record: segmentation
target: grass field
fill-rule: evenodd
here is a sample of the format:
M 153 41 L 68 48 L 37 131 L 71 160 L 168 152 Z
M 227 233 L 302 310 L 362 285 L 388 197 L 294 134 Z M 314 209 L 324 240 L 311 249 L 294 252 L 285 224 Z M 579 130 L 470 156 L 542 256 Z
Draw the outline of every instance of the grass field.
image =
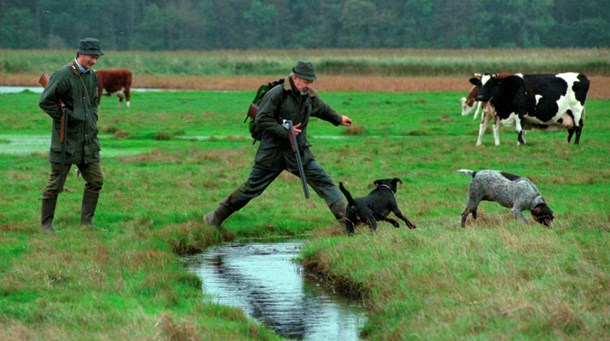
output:
M 309 241 L 301 259 L 309 269 L 323 273 L 333 285 L 362 299 L 371 313 L 362 336 L 377 340 L 420 339 L 610 339 L 610 237 L 609 100 L 588 100 L 586 122 L 580 146 L 564 144 L 566 132 L 528 134 L 528 145 L 517 147 L 515 134 L 504 128 L 497 148 L 490 134 L 485 137 L 483 147 L 475 147 L 479 122 L 459 116 L 458 101 L 463 92 L 428 93 L 336 92 L 321 94 L 328 103 L 354 120 L 355 127 L 348 129 L 317 120 L 310 125 L 309 138 L 318 160 L 337 182 L 344 181 L 355 197 L 367 194 L 374 179 L 399 176 L 404 182 L 396 195 L 403 212 L 419 227 L 415 230 L 396 229 L 383 222 L 374 236 L 362 227 L 352 239 L 336 224 L 321 198 L 303 199 L 298 178 L 284 174 L 261 196 L 227 220 L 222 233 L 202 226 L 201 217 L 247 177 L 255 151 L 242 120 L 253 92 L 202 92 L 135 92 L 130 110 L 116 108 L 115 100 L 103 99 L 100 111 L 102 154 L 106 182 L 94 221 L 109 232 L 86 231 L 78 226 L 83 181 L 72 173 L 59 200 L 55 223 L 61 232 L 52 236 L 39 230 L 40 197 L 48 175 L 47 158 L 50 119 L 37 108 L 38 93 L 0 94 L 0 202 L 0 223 L 0 339 L 213 339 L 278 339 L 270 331 L 245 319 L 241 312 L 209 303 L 200 291 L 200 281 L 181 267 L 178 256 L 201 251 L 211 244 L 234 238 L 306 237 Z M 553 228 L 518 224 L 507 210 L 489 202 L 481 204 L 479 220 L 462 229 L 459 225 L 469 179 L 455 171 L 460 168 L 501 170 L 529 177 L 538 187 L 557 217 Z

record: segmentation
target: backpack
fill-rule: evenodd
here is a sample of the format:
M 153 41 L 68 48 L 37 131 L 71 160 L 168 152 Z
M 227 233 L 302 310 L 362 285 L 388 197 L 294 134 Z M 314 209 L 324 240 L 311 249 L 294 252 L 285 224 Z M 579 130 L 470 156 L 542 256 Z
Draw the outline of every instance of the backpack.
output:
M 259 106 L 263 98 L 268 92 L 270 90 L 276 86 L 284 83 L 284 79 L 277 79 L 279 80 L 272 81 L 266 84 L 261 85 L 258 90 L 248 110 L 244 123 L 249 120 L 248 126 L 251 137 L 254 139 L 253 144 L 261 140 L 262 136 L 262 130 L 259 126 L 255 124 L 255 118 L 258 111 Z M 283 101 L 283 95 L 282 98 Z

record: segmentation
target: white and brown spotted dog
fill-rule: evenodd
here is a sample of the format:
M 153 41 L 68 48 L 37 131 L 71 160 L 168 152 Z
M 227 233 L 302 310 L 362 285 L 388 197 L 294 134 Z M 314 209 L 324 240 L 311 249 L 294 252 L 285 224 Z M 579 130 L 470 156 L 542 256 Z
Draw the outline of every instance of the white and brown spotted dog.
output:
M 494 201 L 505 207 L 510 208 L 512 213 L 523 222 L 527 223 L 527 219 L 523 216 L 522 211 L 527 210 L 531 211 L 532 216 L 537 222 L 546 226 L 550 226 L 554 218 L 553 213 L 534 184 L 527 178 L 499 171 L 491 170 L 485 170 L 475 171 L 464 169 L 457 171 L 473 178 L 469 186 L 468 193 L 468 201 L 466 209 L 463 211 L 461 224 L 464 228 L 468 215 L 472 213 L 473 218 L 477 219 L 477 207 L 481 201 Z

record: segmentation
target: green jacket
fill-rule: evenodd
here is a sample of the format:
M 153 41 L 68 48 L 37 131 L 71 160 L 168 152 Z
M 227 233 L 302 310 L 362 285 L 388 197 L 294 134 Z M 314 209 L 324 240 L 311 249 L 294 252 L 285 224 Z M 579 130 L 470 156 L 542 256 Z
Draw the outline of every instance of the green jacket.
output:
M 315 158 L 309 149 L 310 145 L 307 139 L 307 130 L 310 117 L 316 117 L 329 122 L 337 126 L 341 124 L 342 117 L 319 97 L 316 92 L 310 89 L 306 95 L 301 95 L 294 85 L 290 76 L 284 83 L 273 88 L 264 97 L 261 103 L 255 120 L 263 132 L 259 147 L 255 157 L 255 163 L 261 167 L 273 170 L 281 169 L 296 170 L 296 159 L 291 149 L 288 132 L 280 123 L 283 119 L 292 120 L 294 125 L 301 123 L 301 132 L 297 137 L 297 142 L 300 148 L 304 166 Z
M 93 70 L 82 74 L 73 61 L 62 67 L 51 76 L 48 83 L 43 92 L 39 102 L 39 107 L 53 119 L 53 125 L 49 158 L 50 162 L 61 163 L 61 152 L 60 135 L 62 110 L 57 107 L 58 100 L 63 101 L 67 122 L 67 129 L 65 137 L 66 151 L 66 164 L 74 164 L 100 162 L 100 145 L 97 126 L 98 114 L 98 80 L 97 75 Z

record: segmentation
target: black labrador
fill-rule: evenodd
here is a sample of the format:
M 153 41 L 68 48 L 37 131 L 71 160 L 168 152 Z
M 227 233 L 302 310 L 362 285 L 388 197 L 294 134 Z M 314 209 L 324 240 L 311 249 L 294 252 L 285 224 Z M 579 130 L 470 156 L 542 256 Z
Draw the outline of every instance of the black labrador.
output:
M 391 179 L 380 179 L 373 182 L 377 187 L 365 197 L 357 198 L 355 200 L 340 181 L 340 189 L 346 197 L 348 204 L 346 211 L 345 223 L 348 235 L 353 235 L 355 226 L 361 223 L 368 224 L 371 232 L 375 232 L 377 227 L 377 221 L 385 221 L 390 222 L 396 229 L 401 225 L 395 220 L 387 217 L 392 211 L 396 216 L 404 221 L 409 228 L 413 229 L 417 227 L 405 217 L 398 207 L 395 195 L 397 191 L 397 183 L 403 183 L 398 177 Z

